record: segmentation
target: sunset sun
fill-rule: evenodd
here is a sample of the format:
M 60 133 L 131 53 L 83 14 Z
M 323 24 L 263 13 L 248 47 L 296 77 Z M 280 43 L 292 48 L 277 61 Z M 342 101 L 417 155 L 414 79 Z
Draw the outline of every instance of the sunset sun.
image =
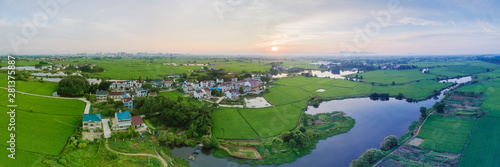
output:
M 275 46 L 274 45 L 271 49 L 273 52 L 274 50 L 274 52 L 279 50 L 279 47 Z

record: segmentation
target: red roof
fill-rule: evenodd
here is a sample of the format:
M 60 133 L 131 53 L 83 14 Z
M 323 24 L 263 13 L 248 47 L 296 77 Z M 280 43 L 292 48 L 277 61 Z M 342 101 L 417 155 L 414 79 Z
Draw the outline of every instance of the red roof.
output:
M 131 117 L 133 125 L 139 125 L 144 124 L 144 123 L 141 117 L 139 116 L 133 116 Z
M 109 92 L 109 94 L 110 96 L 115 95 L 124 95 L 124 92 Z
M 123 102 L 127 102 L 132 101 L 132 98 L 123 98 L 122 100 Z
M 156 92 L 150 92 L 149 95 L 156 95 Z

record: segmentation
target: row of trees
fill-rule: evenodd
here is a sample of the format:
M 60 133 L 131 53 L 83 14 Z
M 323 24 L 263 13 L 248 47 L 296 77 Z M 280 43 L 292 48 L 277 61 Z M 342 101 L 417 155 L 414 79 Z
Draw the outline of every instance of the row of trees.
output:
M 107 81 L 103 81 L 99 84 L 89 84 L 89 83 L 85 77 L 81 76 L 73 75 L 63 77 L 58 86 L 57 93 L 62 96 L 72 96 L 70 97 L 82 96 L 86 93 L 90 93 L 94 94 L 98 90 L 108 90 L 111 83 Z

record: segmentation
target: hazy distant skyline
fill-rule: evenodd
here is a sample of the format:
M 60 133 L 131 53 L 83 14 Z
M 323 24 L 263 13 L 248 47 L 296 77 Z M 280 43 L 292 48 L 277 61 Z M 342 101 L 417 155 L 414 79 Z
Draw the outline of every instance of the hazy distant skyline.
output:
M 370 14 L 388 11 L 388 4 L 400 3 L 401 11 L 390 15 L 390 22 L 384 26 L 380 26 L 380 32 L 368 38 L 370 42 L 361 47 L 356 46 L 357 51 L 381 54 L 428 54 L 432 55 L 445 54 L 500 54 L 500 11 L 500 2 L 492 0 L 411 0 L 339 1 L 329 0 L 307 1 L 275 0 L 201 0 L 135 1 L 131 0 L 113 1 L 79 1 L 71 0 L 59 6 L 59 11 L 50 16 L 48 23 L 42 27 L 31 37 L 24 37 L 22 30 L 26 19 L 32 23 L 33 17 L 38 12 L 44 12 L 43 5 L 39 5 L 38 1 L 16 0 L 0 1 L 0 33 L 2 37 L 0 41 L 0 54 L 14 53 L 21 54 L 52 54 L 110 52 L 130 52 L 212 54 L 316 54 L 338 53 L 346 50 L 341 47 L 343 42 L 349 46 L 355 46 L 354 41 L 359 35 L 356 30 L 364 31 L 367 24 L 380 23 Z M 26 39 L 26 43 L 20 43 L 17 53 L 11 45 L 9 33 L 14 34 Z M 280 47 L 278 51 L 271 53 L 272 46 Z M 43 2 L 56 0 L 41 0 Z

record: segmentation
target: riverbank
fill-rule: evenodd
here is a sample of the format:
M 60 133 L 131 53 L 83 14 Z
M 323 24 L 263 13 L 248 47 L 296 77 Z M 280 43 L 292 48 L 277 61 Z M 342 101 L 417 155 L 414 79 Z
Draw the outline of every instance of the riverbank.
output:
M 221 153 L 221 149 L 210 151 L 213 155 L 219 158 L 227 158 L 230 156 L 238 158 L 233 160 L 241 164 L 262 165 L 277 165 L 294 162 L 297 159 L 311 153 L 315 149 L 318 142 L 327 138 L 333 136 L 347 132 L 354 127 L 355 121 L 353 118 L 347 116 L 342 112 L 334 112 L 330 113 L 322 113 L 314 115 L 306 114 L 303 115 L 299 124 L 299 128 L 290 132 L 286 132 L 271 139 L 264 139 L 259 143 L 248 143 L 241 141 L 236 142 L 232 141 L 226 141 L 221 143 L 226 153 Z

